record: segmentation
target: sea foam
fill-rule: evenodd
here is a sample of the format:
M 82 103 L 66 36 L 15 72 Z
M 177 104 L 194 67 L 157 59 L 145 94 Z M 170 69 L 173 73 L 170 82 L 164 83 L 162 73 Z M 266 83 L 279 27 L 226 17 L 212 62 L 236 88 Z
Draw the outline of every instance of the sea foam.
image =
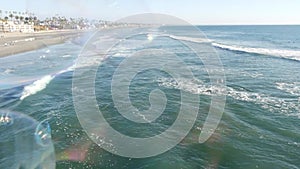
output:
M 168 35 L 164 35 L 167 36 L 173 39 L 179 40 L 192 42 L 199 43 L 207 43 L 212 42 L 211 40 L 204 38 L 198 38 L 192 37 L 182 36 Z
M 46 76 L 45 76 L 29 85 L 24 87 L 22 94 L 20 98 L 20 100 L 24 100 L 27 97 L 31 95 L 33 95 L 42 90 L 46 88 L 46 87 L 51 81 L 54 77 L 55 76 L 48 75 Z
M 219 43 L 214 41 L 210 39 L 202 38 L 197 38 L 184 36 L 166 35 L 160 35 L 163 36 L 167 36 L 173 39 L 179 40 L 192 42 L 197 43 L 211 43 L 211 45 L 217 48 L 233 51 L 240 52 L 265 55 L 272 56 L 274 56 L 288 59 L 300 61 L 300 50 L 279 49 L 263 48 L 249 47 L 233 45 L 228 45 Z
M 300 83 L 296 82 L 292 83 L 278 83 L 280 82 L 276 83 L 277 86 L 276 87 L 280 90 L 287 92 L 293 95 L 299 96 L 300 98 Z
M 259 48 L 250 47 L 246 47 L 231 45 L 227 45 L 213 42 L 212 45 L 215 47 L 222 49 L 233 51 L 248 53 L 259 54 L 263 55 L 274 56 L 290 59 L 296 60 L 300 61 L 300 51 L 296 50 L 291 50 L 277 49 Z
M 221 94 L 236 100 L 253 103 L 260 106 L 261 108 L 266 109 L 272 112 L 282 113 L 288 116 L 295 116 L 300 118 L 300 108 L 299 103 L 300 99 L 298 100 L 293 100 L 282 98 L 275 97 L 264 94 L 242 90 L 235 89 L 231 87 L 227 86 L 225 88 L 221 88 L 212 85 L 206 84 L 199 80 L 180 79 L 176 81 L 170 78 L 157 78 L 158 85 L 163 87 L 177 89 L 192 93 L 194 94 L 211 96 Z
M 29 96 L 33 95 L 45 89 L 50 82 L 58 75 L 68 72 L 73 71 L 75 67 L 75 64 L 66 69 L 59 72 L 53 75 L 47 75 L 42 77 L 42 78 L 35 81 L 33 83 L 26 86 L 25 86 L 21 95 L 20 100 L 23 100 Z

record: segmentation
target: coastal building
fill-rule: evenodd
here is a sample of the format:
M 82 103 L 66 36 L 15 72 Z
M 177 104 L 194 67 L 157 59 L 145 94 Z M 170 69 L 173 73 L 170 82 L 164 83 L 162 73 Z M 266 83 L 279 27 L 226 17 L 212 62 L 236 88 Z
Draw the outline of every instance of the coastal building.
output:
M 23 32 L 25 33 L 34 32 L 34 24 L 32 23 L 26 23 L 26 24 L 23 22 L 6 21 L 5 21 L 0 21 L 0 32 Z
M 101 20 L 89 20 L 85 18 L 67 18 L 63 16 L 56 15 L 52 17 L 48 17 L 42 20 L 40 19 L 33 13 L 28 12 L 6 11 L 0 10 L 0 32 L 26 32 L 24 33 L 38 31 L 56 30 L 73 29 L 79 30 L 100 29 L 104 29 L 112 27 L 116 27 L 129 26 L 121 23 L 117 23 Z

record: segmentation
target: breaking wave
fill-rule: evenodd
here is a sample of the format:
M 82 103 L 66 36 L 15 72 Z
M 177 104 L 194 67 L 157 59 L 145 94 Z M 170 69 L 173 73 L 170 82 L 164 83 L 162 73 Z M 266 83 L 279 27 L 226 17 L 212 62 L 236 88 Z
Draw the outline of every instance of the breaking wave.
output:
M 178 82 L 173 79 L 169 78 L 161 78 L 157 80 L 159 85 L 164 87 L 177 89 L 181 90 L 195 94 L 204 95 L 208 95 L 208 96 L 221 94 L 234 99 L 241 101 L 250 102 L 260 106 L 261 108 L 266 109 L 272 112 L 277 112 L 282 113 L 288 116 L 295 116 L 300 118 L 300 111 L 299 100 L 294 100 L 275 97 L 259 93 L 242 90 L 235 89 L 231 87 L 227 86 L 226 88 L 221 88 L 207 84 L 206 84 L 201 81 L 193 79 L 194 80 L 184 79 L 180 79 Z
M 199 43 L 208 43 L 212 42 L 211 40 L 204 38 L 196 38 L 192 37 L 180 36 L 170 35 L 166 35 L 169 37 L 173 39 L 179 40 L 192 42 Z
M 300 97 L 300 83 L 295 82 L 293 83 L 276 83 L 277 86 L 276 87 L 280 90 L 287 92 L 293 95 L 298 96 Z
M 37 80 L 31 84 L 27 86 L 25 86 L 23 90 L 22 95 L 20 98 L 20 100 L 23 100 L 29 96 L 33 95 L 42 90 L 46 88 L 46 87 L 54 77 L 55 76 L 48 75 L 41 78 L 42 79 Z
M 213 46 L 221 49 L 233 51 L 249 53 L 265 55 L 271 56 L 275 56 L 284 58 L 289 59 L 300 61 L 300 51 L 296 50 L 292 50 L 276 49 L 261 48 L 247 47 L 238 46 L 232 45 L 228 45 L 216 43 L 212 43 Z
M 66 72 L 73 71 L 75 67 L 75 65 L 72 65 L 66 69 L 59 72 L 53 75 L 48 75 L 44 76 L 41 78 L 26 86 L 24 88 L 21 95 L 20 100 L 24 100 L 24 99 L 41 91 L 45 89 L 50 82 L 57 76 Z
M 192 42 L 199 43 L 211 43 L 212 46 L 225 50 L 240 52 L 255 54 L 258 54 L 271 56 L 282 57 L 280 58 L 290 59 L 298 61 L 300 61 L 300 50 L 280 49 L 261 48 L 249 47 L 240 46 L 234 45 L 228 45 L 215 42 L 212 40 L 204 38 L 198 38 L 183 36 L 165 35 L 161 35 L 163 36 L 167 36 L 173 39 L 179 40 Z

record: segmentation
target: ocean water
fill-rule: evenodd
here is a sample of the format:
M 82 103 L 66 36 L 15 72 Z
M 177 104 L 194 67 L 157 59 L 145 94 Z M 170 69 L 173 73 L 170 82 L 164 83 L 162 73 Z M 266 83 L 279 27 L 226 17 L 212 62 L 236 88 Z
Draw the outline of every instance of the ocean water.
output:
M 55 149 L 56 159 L 56 168 L 106 168 L 167 169 L 232 168 L 293 169 L 300 168 L 300 73 L 300 26 L 202 26 L 196 27 L 203 32 L 191 31 L 190 27 L 179 26 L 177 27 L 133 28 L 104 30 L 87 34 L 60 45 L 49 46 L 45 48 L 8 57 L 0 58 L 0 109 L 8 111 L 20 112 L 40 122 L 47 121 L 51 129 L 52 141 Z M 123 134 L 133 137 L 145 138 L 154 136 L 165 131 L 175 122 L 180 110 L 182 92 L 200 99 L 198 115 L 193 126 L 188 135 L 173 148 L 166 152 L 159 155 L 147 158 L 135 158 L 121 157 L 105 150 L 93 142 L 80 124 L 75 110 L 73 94 L 74 86 L 74 69 L 86 70 L 89 75 L 90 67 L 96 67 L 94 82 L 94 91 L 97 105 L 108 123 L 116 130 Z M 168 100 L 161 115 L 153 121 L 146 123 L 135 123 L 121 115 L 113 98 L 112 89 L 113 77 L 119 66 L 127 59 L 139 51 L 146 50 L 142 55 L 158 55 L 150 53 L 157 50 L 171 51 L 185 63 L 181 66 L 190 69 L 195 78 L 180 77 L 176 79 L 166 72 L 155 69 L 141 71 L 134 76 L 130 83 L 128 97 L 132 105 L 140 111 L 147 110 L 151 107 L 149 95 L 153 89 L 160 89 Z M 202 144 L 198 143 L 198 138 L 211 105 L 212 96 L 218 94 L 226 95 L 226 102 L 222 118 L 215 132 L 209 140 Z M 222 90 L 212 83 L 206 68 L 207 64 L 184 44 L 189 44 L 203 47 L 201 55 L 215 55 L 219 57 L 226 77 L 226 85 Z M 0 149 L 0 161 L 11 160 L 10 155 L 5 153 L 4 149 Z M 133 69 L 134 65 L 125 67 L 118 76 L 123 77 Z M 77 77 L 89 91 L 91 86 L 83 75 Z M 160 103 L 153 101 L 159 105 L 153 107 L 154 112 L 161 108 Z M 161 59 L 165 64 L 172 63 L 172 59 Z M 147 67 L 155 66 L 155 63 L 145 61 Z M 180 71 L 179 67 L 170 67 L 170 71 Z M 90 97 L 85 97 L 84 101 L 89 102 Z M 5 129 L 5 122 L 0 127 Z M 205 48 L 211 45 L 211 49 Z M 163 58 L 164 54 L 159 55 Z

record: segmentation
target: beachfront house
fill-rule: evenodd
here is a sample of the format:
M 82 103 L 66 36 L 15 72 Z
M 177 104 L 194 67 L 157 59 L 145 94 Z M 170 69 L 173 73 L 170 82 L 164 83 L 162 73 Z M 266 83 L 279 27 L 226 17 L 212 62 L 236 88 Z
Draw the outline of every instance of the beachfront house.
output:
M 11 21 L 0 21 L 0 32 L 23 32 L 25 33 L 34 32 L 34 24 L 32 23 L 17 22 Z

